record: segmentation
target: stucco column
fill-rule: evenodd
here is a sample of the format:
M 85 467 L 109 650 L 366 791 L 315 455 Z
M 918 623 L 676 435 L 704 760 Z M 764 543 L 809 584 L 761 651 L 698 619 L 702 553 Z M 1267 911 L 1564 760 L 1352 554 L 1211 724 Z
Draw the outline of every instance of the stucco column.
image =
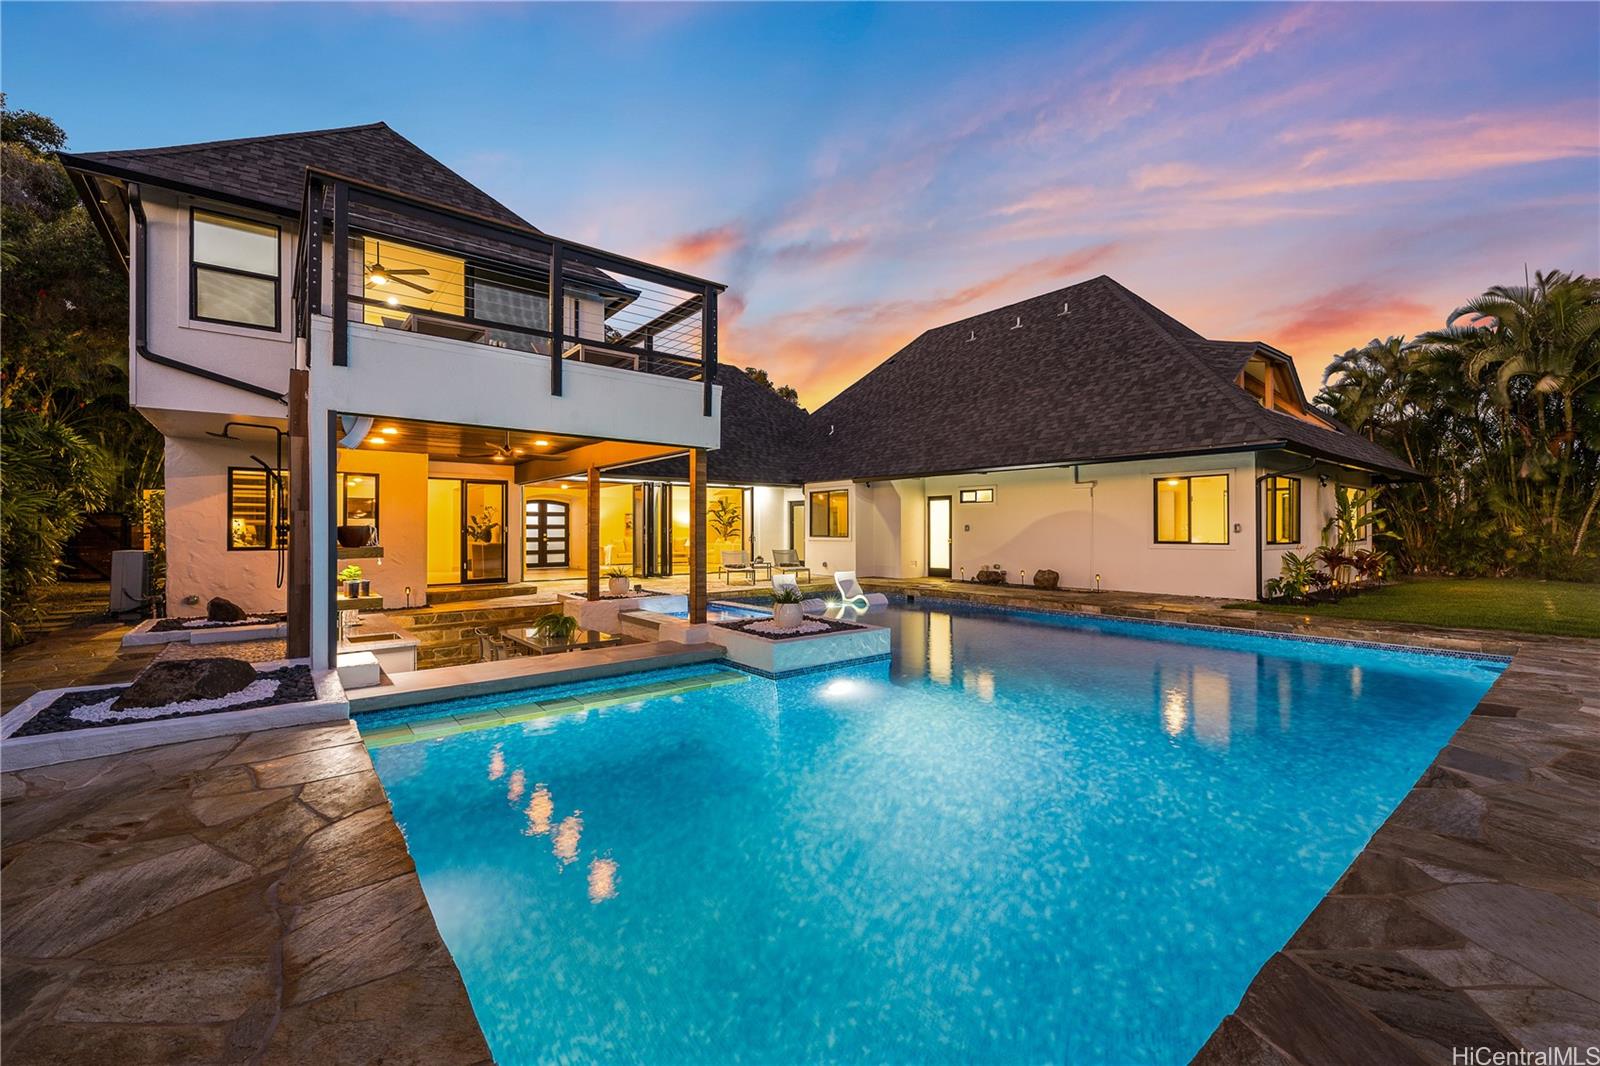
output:
M 707 500 L 706 471 L 706 449 L 694 448 L 689 452 L 690 522 L 689 550 L 690 558 L 690 579 L 688 595 L 689 622 L 702 625 L 706 620 L 707 598 L 707 541 L 706 522 Z
M 600 479 L 598 467 L 590 465 L 587 472 L 586 517 L 586 597 L 592 602 L 600 600 Z

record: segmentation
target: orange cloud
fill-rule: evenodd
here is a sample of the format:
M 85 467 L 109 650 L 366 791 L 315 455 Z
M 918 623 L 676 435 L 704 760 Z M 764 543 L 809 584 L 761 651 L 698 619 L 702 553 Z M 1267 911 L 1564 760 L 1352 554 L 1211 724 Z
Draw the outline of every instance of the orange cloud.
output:
M 696 269 L 744 245 L 745 237 L 742 227 L 733 222 L 717 227 L 704 229 L 679 236 L 651 254 L 649 258 L 665 265 L 685 269 Z
M 1320 387 L 1322 371 L 1333 356 L 1373 339 L 1396 335 L 1410 336 L 1439 324 L 1440 309 L 1375 284 L 1361 283 L 1343 286 L 1267 312 L 1264 329 L 1259 338 L 1296 356 L 1296 365 L 1305 388 L 1312 394 Z

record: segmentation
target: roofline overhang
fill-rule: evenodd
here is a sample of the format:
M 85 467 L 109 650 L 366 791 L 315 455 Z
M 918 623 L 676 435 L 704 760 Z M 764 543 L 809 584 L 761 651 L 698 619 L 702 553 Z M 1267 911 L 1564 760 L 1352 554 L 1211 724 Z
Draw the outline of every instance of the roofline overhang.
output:
M 125 275 L 131 272 L 130 249 L 117 228 L 112 222 L 87 172 L 66 168 L 69 180 L 85 207 L 93 226 L 104 242 L 109 254 Z
M 298 218 L 298 209 L 214 188 L 196 185 L 162 176 L 149 174 L 67 153 L 58 153 L 58 158 L 69 172 L 77 171 L 168 189 L 180 193 L 219 201 L 288 218 Z
M 864 482 L 871 481 L 985 474 L 1034 470 L 1061 469 L 1070 467 L 1224 454 L 1236 452 L 1252 452 L 1284 449 L 1286 441 L 1268 441 L 1250 442 L 1208 448 L 1099 456 L 1088 456 L 1024 464 L 994 465 L 930 471 L 887 474 L 851 475 L 828 478 L 808 478 L 806 484 L 834 481 Z

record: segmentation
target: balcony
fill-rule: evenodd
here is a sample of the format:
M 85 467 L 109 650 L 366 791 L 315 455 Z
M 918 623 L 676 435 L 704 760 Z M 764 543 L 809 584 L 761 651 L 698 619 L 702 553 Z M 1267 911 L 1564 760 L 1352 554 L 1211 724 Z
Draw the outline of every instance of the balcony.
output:
M 619 371 L 672 380 L 641 394 L 663 397 L 698 393 L 700 418 L 714 415 L 719 284 L 518 226 L 313 169 L 307 176 L 295 285 L 296 332 L 318 350 L 326 337 L 329 364 L 344 368 L 379 350 L 409 353 L 382 370 L 402 371 L 407 358 L 450 367 L 453 376 L 475 366 L 527 399 L 525 385 L 536 377 L 547 382 L 548 397 L 563 397 L 582 381 L 599 390 Z M 461 361 L 461 355 L 473 348 L 485 359 Z M 453 361 L 437 363 L 447 352 Z

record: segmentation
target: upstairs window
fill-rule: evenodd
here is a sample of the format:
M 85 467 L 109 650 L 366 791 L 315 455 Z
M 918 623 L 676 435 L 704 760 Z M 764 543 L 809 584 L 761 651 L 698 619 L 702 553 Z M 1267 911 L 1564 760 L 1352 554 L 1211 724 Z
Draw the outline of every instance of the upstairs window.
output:
M 1286 544 L 1298 544 L 1300 540 L 1300 479 L 1287 477 L 1272 477 L 1265 482 L 1266 543 L 1273 545 Z
M 280 324 L 280 229 L 276 226 L 195 209 L 191 215 L 191 319 L 277 331 Z
M 849 534 L 849 490 L 840 489 L 810 493 L 810 536 L 821 538 L 846 538 Z
M 1228 544 L 1228 475 L 1203 476 L 1178 476 L 1156 479 L 1155 484 L 1155 539 L 1157 543 Z

